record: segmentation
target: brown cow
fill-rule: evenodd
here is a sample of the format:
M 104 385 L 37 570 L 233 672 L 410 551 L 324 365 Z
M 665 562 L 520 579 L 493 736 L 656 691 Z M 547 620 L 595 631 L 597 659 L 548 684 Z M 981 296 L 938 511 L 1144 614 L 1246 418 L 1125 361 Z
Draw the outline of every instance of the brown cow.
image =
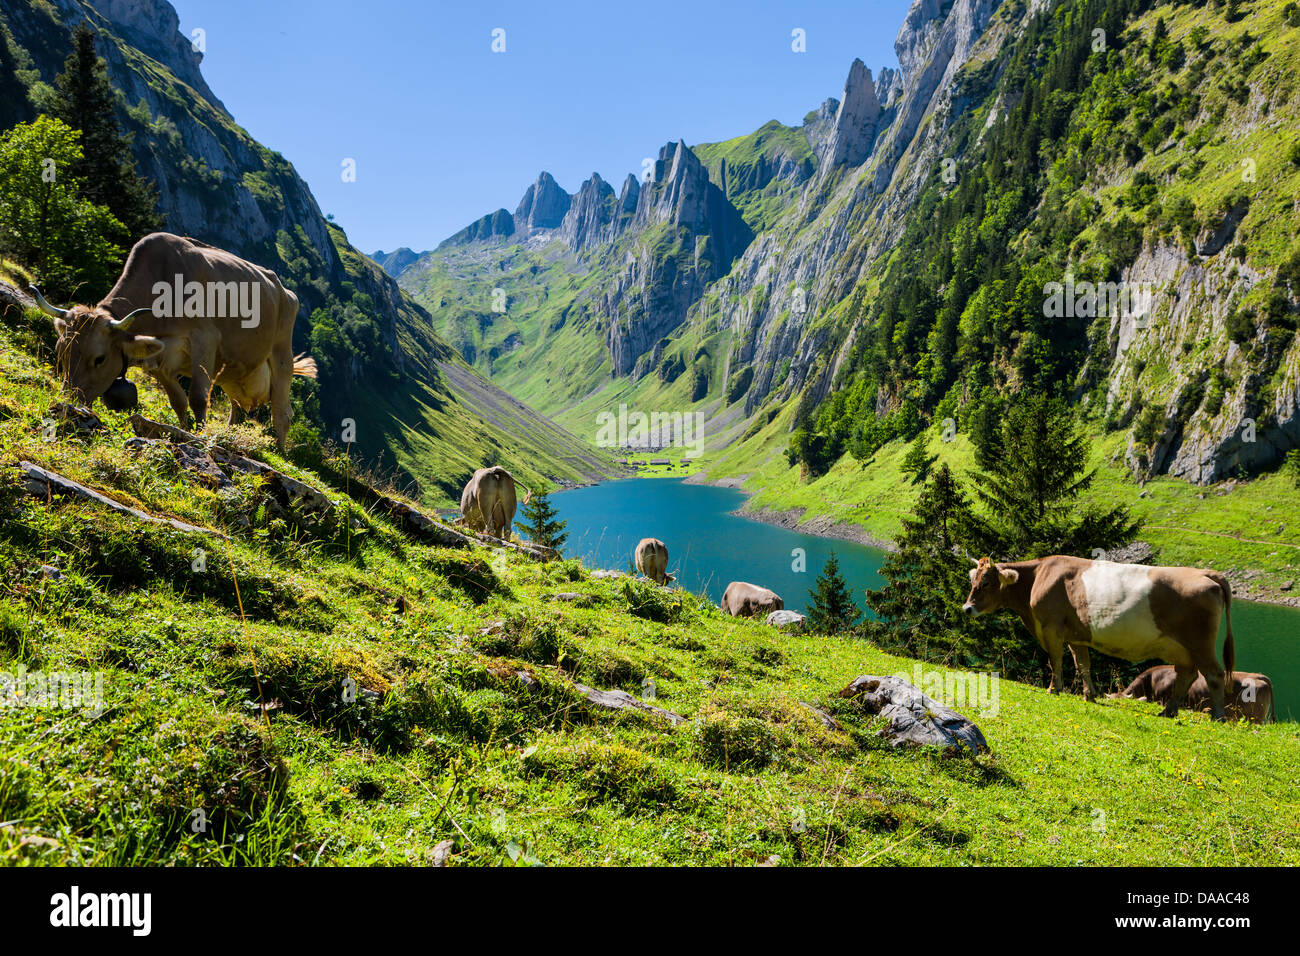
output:
M 666 545 L 658 538 L 643 538 L 638 544 L 634 552 L 635 568 L 649 579 L 661 585 L 674 581 L 675 576 L 666 572 L 669 557 Z
M 1223 720 L 1225 671 L 1219 664 L 1215 652 L 1220 616 L 1228 616 L 1224 661 L 1229 679 L 1234 668 L 1235 650 L 1230 617 L 1231 587 L 1224 575 L 1208 569 L 1150 567 L 1056 555 L 1040 559 L 999 565 L 983 557 L 971 571 L 972 588 L 962 611 L 975 615 L 1006 609 L 1017 613 L 1049 655 L 1052 673 L 1051 692 L 1058 693 L 1063 687 L 1062 657 L 1068 644 L 1084 679 L 1086 700 L 1095 700 L 1088 648 L 1132 661 L 1160 658 L 1175 665 L 1177 679 L 1163 714 L 1173 717 L 1199 670 L 1207 682 L 1214 719 Z
M 721 609 L 730 615 L 752 617 L 760 614 L 765 615 L 771 612 L 784 609 L 784 603 L 781 597 L 769 589 L 745 582 L 733 581 L 727 587 L 722 598 Z
M 509 536 L 516 509 L 515 478 L 502 466 L 492 466 L 477 470 L 463 490 L 461 501 L 462 520 L 473 530 L 487 533 L 497 538 L 505 539 Z M 529 502 L 530 493 L 525 486 L 525 504 Z
M 1262 723 L 1272 722 L 1275 716 L 1273 691 L 1270 680 L 1266 675 L 1246 672 L 1236 672 L 1226 693 L 1225 716 L 1230 719 Z M 1160 665 L 1146 669 L 1122 692 L 1109 695 L 1113 698 L 1125 698 L 1168 703 L 1176 682 L 1176 669 L 1168 665 Z M 1206 711 L 1211 704 L 1209 689 L 1203 676 L 1198 676 L 1189 688 L 1182 703 L 1198 711 Z
M 316 377 L 315 361 L 292 352 L 292 336 L 299 305 L 296 295 L 282 285 L 275 273 L 203 242 L 166 233 L 153 233 L 137 241 L 115 286 L 97 305 L 60 309 L 48 304 L 33 285 L 38 306 L 53 318 L 59 336 L 55 352 L 65 385 L 79 403 L 88 404 L 101 397 L 113 408 L 133 405 L 136 393 L 125 377 L 128 366 L 139 365 L 162 385 L 182 426 L 188 426 L 190 408 L 200 429 L 205 424 L 212 386 L 219 385 L 231 400 L 230 423 L 241 421 L 246 411 L 270 402 L 277 444 L 282 450 L 291 418 L 290 387 L 293 376 Z M 191 378 L 188 394 L 179 381 L 182 375 Z

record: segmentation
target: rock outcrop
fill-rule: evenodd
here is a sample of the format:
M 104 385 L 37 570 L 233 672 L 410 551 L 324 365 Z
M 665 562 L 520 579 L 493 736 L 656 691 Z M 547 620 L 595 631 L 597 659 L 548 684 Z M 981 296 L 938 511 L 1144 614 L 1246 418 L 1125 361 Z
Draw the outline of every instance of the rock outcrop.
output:
M 769 613 L 766 618 L 766 623 L 783 631 L 796 632 L 805 631 L 807 619 L 805 615 L 791 610 L 777 610 Z

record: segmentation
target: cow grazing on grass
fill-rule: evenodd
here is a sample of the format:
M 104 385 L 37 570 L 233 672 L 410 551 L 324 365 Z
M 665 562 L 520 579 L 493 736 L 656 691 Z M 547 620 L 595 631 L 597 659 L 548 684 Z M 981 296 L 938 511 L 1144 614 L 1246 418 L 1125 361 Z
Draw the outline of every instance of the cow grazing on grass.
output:
M 752 617 L 760 614 L 765 616 L 773 611 L 784 610 L 784 603 L 781 597 L 769 589 L 745 582 L 733 581 L 727 587 L 722 598 L 721 609 L 730 615 Z
M 1231 685 L 1226 688 L 1225 717 L 1234 720 L 1245 720 L 1255 723 L 1269 723 L 1274 719 L 1274 696 L 1270 678 L 1260 673 L 1235 672 Z M 1167 664 L 1146 669 L 1122 692 L 1110 695 L 1114 698 L 1138 699 L 1168 704 L 1177 680 L 1175 668 Z M 1186 697 L 1180 702 L 1197 711 L 1203 711 L 1212 706 L 1208 685 L 1203 676 L 1198 676 L 1188 689 Z
M 166 233 L 152 233 L 136 243 L 115 286 L 96 306 L 52 307 L 33 285 L 39 307 L 53 318 L 59 335 L 55 353 L 65 386 L 79 403 L 88 404 L 99 398 L 116 409 L 133 406 L 136 393 L 126 378 L 127 367 L 139 365 L 163 386 L 181 425 L 188 428 L 190 409 L 200 429 L 205 425 L 212 385 L 219 385 L 231 400 L 230 423 L 241 421 L 247 411 L 270 402 L 277 443 L 282 450 L 291 418 L 290 387 L 294 374 L 315 378 L 315 361 L 292 351 L 292 335 L 299 299 L 281 284 L 275 273 L 204 243 Z M 188 394 L 178 379 L 190 377 Z
M 464 488 L 461 499 L 462 521 L 473 530 L 483 532 L 503 540 L 508 538 L 517 506 L 515 485 L 516 481 L 509 471 L 499 465 L 478 469 Z M 525 488 L 524 504 L 528 503 L 531 493 Z
M 997 564 L 985 557 L 971 570 L 972 587 L 962 611 L 974 615 L 1005 609 L 1016 612 L 1050 656 L 1052 693 L 1063 690 L 1062 658 L 1065 647 L 1069 645 L 1084 680 L 1086 700 L 1095 700 L 1090 665 L 1089 648 L 1131 661 L 1161 659 L 1173 664 L 1177 676 L 1163 714 L 1173 717 L 1199 671 L 1205 679 L 1215 720 L 1224 718 L 1225 672 L 1215 653 L 1220 616 L 1228 616 L 1224 661 L 1230 681 L 1236 657 L 1230 617 L 1231 587 L 1224 575 L 1207 569 L 1150 567 L 1056 555 L 1036 560 Z
M 669 557 L 667 547 L 661 540 L 654 538 L 643 538 L 638 544 L 634 552 L 634 560 L 637 570 L 657 584 L 664 585 L 675 580 L 675 576 L 666 572 Z

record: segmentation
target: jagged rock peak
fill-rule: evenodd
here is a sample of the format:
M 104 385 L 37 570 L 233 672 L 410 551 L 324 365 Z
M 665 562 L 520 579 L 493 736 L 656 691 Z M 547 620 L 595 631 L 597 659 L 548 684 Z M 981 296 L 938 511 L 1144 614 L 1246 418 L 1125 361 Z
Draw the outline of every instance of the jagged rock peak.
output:
M 946 61 L 956 54 L 959 62 L 964 61 L 968 49 L 983 31 L 991 14 L 1000 4 L 1002 0 L 914 0 L 896 38 L 895 50 L 898 57 L 904 85 L 911 86 L 916 73 L 926 68 L 937 42 L 941 39 L 947 48 L 941 58 Z
M 819 164 L 825 170 L 841 165 L 856 166 L 865 161 L 870 154 L 878 132 L 882 109 L 876 94 L 871 72 L 860 59 L 854 59 L 845 84 L 843 96 L 836 114 L 833 127 L 823 144 L 819 156 Z
M 883 109 L 889 109 L 896 97 L 902 93 L 902 77 L 899 71 L 887 67 L 881 69 L 876 81 L 876 95 Z
M 560 227 L 561 235 L 574 250 L 582 248 L 590 242 L 610 237 L 610 227 L 615 221 L 618 209 L 613 188 L 594 171 L 573 197 Z
M 542 171 L 535 183 L 529 186 L 514 214 L 515 228 L 522 232 L 559 227 L 571 205 L 572 197 L 561 188 L 549 172 Z
M 753 240 L 753 233 L 722 190 L 711 180 L 708 169 L 681 140 L 664 145 L 654 166 L 653 181 L 640 190 L 634 221 L 641 224 L 657 221 L 685 227 L 697 236 L 708 236 L 715 261 L 728 264 Z
M 625 180 L 619 196 L 619 207 L 621 212 L 627 214 L 634 214 L 641 189 L 639 179 L 630 172 Z

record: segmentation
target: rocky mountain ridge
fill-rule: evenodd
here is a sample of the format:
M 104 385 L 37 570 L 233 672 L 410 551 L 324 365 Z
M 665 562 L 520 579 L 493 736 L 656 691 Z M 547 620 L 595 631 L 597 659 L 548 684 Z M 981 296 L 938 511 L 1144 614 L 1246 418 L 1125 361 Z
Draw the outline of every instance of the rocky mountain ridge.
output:
M 602 276 L 588 292 L 588 309 L 609 321 L 592 325 L 603 330 L 611 378 L 645 376 L 660 359 L 655 346 L 687 325 L 709 331 L 728 330 L 731 341 L 712 373 L 725 386 L 733 372 L 747 375 L 744 411 L 748 416 L 774 392 L 794 395 L 814 373 L 823 392 L 836 365 L 817 361 L 832 337 L 821 321 L 827 308 L 844 297 L 871 258 L 887 247 L 924 174 L 901 178 L 896 188 L 887 189 L 907 150 L 929 155 L 935 148 L 913 143 L 921 118 L 952 107 L 949 87 L 998 4 L 992 0 L 963 0 L 942 4 L 917 0 L 900 30 L 896 47 L 902 68 L 880 70 L 878 84 L 860 59 L 851 64 L 841 96 L 829 98 L 796 129 L 769 123 L 741 157 L 722 155 L 727 144 L 692 148 L 681 142 L 664 145 L 643 183 L 630 174 L 619 194 L 596 173 L 570 198 L 544 173 L 525 195 L 513 219 L 532 214 L 534 193 L 546 191 L 553 223 L 568 198 L 568 209 L 552 232 L 531 219 L 527 229 L 514 228 L 503 210 L 472 225 L 440 246 L 556 239 Z M 778 213 L 746 217 L 740 209 L 755 207 L 778 187 L 785 190 Z M 677 228 L 676 244 L 639 239 L 656 225 Z M 791 130 L 808 148 L 802 156 L 780 133 Z M 924 140 L 938 139 L 943 123 L 926 128 Z M 403 284 L 420 298 L 415 275 Z

